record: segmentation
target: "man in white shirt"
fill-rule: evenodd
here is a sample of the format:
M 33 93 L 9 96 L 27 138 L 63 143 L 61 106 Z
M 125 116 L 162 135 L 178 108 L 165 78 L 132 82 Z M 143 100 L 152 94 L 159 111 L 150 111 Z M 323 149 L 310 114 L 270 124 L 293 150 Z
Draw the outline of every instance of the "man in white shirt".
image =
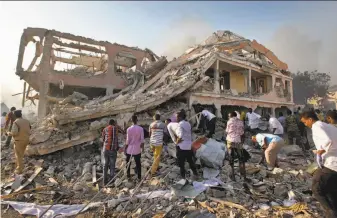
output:
M 301 121 L 306 126 L 312 129 L 312 136 L 317 150 L 312 151 L 316 154 L 316 159 L 320 169 L 317 169 L 313 177 L 312 186 L 312 191 L 315 197 L 320 203 L 323 207 L 325 211 L 328 218 L 337 217 L 337 149 L 337 128 L 329 124 L 320 121 L 314 111 L 309 111 L 301 114 Z
M 270 117 L 269 122 L 269 129 L 271 133 L 280 137 L 283 137 L 284 131 L 282 124 L 274 117 Z
M 251 133 L 255 135 L 257 132 L 258 127 L 260 120 L 261 116 L 258 114 L 252 111 L 252 108 L 249 108 L 247 114 L 246 113 L 246 118 L 248 121 L 249 131 L 250 129 Z
M 195 163 L 193 161 L 192 140 L 192 136 L 191 125 L 185 120 L 186 118 L 186 114 L 182 112 L 178 112 L 177 115 L 177 119 L 178 123 L 170 123 L 167 128 L 171 136 L 173 141 L 176 145 L 177 151 L 177 157 L 180 169 L 180 173 L 183 179 L 186 179 L 185 162 L 186 160 L 189 164 L 191 169 L 196 179 L 198 177 L 198 173 L 196 169 Z
M 211 138 L 215 133 L 216 120 L 216 116 L 214 114 L 207 110 L 203 109 L 201 113 L 203 117 L 207 120 L 207 130 L 209 131 L 207 135 L 206 136 L 206 137 Z

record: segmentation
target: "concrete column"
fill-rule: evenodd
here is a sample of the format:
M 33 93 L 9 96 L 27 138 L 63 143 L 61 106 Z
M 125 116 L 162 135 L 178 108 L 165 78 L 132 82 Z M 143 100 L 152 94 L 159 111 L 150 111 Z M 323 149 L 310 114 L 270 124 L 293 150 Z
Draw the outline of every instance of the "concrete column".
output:
M 273 74 L 272 77 L 272 91 L 274 91 L 275 84 L 276 80 L 276 78 Z
M 249 95 L 253 94 L 250 92 L 252 92 L 251 83 L 251 69 L 249 69 L 248 76 L 248 91 Z
M 138 58 L 137 57 L 136 64 L 136 69 L 138 70 L 142 69 L 141 68 L 142 59 Z
M 106 87 L 106 95 L 108 96 L 113 94 L 114 87 L 115 86 L 111 85 L 113 78 L 114 80 L 114 75 L 116 75 L 116 66 L 114 61 L 117 53 L 115 52 L 111 54 L 109 54 L 108 61 L 108 69 L 106 73 L 107 86 Z
M 216 63 L 216 68 L 214 74 L 214 93 L 219 94 L 220 94 L 220 90 L 219 75 L 219 60 L 217 60 Z
M 272 114 L 270 114 L 274 117 L 276 117 L 276 113 L 275 112 L 276 108 L 274 107 L 272 107 Z
M 39 71 L 38 70 L 39 78 L 39 82 L 38 80 L 39 88 L 39 93 L 38 114 L 38 119 L 42 119 L 47 115 L 48 111 L 48 104 L 47 97 L 49 90 L 49 75 L 53 69 L 52 69 L 50 61 L 51 59 L 52 47 L 53 41 L 53 37 L 50 32 L 46 34 L 45 39 L 43 51 L 43 55 L 41 59 Z
M 293 102 L 293 97 L 294 93 L 293 92 L 293 85 L 292 80 L 289 80 L 289 91 L 291 95 L 291 102 Z

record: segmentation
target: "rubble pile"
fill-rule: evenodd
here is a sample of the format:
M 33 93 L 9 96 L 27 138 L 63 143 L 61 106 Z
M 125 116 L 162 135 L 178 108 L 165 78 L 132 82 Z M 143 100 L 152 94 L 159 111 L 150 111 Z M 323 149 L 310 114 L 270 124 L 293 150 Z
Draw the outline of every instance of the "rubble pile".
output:
M 179 167 L 175 165 L 175 160 L 167 151 L 163 152 L 159 169 L 160 175 L 152 178 L 147 176 L 153 161 L 153 155 L 147 140 L 142 155 L 142 175 L 145 179 L 139 189 L 136 189 L 139 183 L 126 179 L 125 164 L 125 157 L 123 153 L 118 153 L 116 167 L 118 175 L 114 183 L 107 188 L 102 187 L 102 161 L 99 143 L 88 143 L 67 148 L 57 152 L 39 157 L 35 156 L 25 158 L 26 163 L 25 175 L 21 181 L 22 185 L 34 171 L 37 162 L 43 160 L 41 172 L 26 186 L 25 190 L 39 190 L 10 196 L 11 190 L 15 190 L 13 178 L 8 177 L 14 168 L 12 149 L 3 150 L 2 161 L 2 196 L 9 196 L 4 199 L 44 205 L 62 196 L 56 203 L 66 205 L 83 204 L 94 197 L 99 190 L 103 189 L 99 195 L 95 197 L 94 202 L 100 202 L 100 207 L 91 210 L 97 210 L 96 214 L 118 217 L 126 205 L 124 213 L 142 215 L 142 217 L 152 217 L 158 214 L 167 213 L 166 217 L 181 217 L 187 214 L 199 212 L 220 217 L 232 216 L 237 217 L 312 217 L 321 214 L 320 207 L 311 195 L 311 177 L 304 170 L 311 162 L 304 157 L 300 148 L 294 145 L 284 147 L 279 155 L 279 167 L 269 172 L 266 166 L 257 164 L 261 157 L 261 151 L 248 145 L 244 145 L 252 157 L 246 165 L 247 176 L 252 182 L 245 182 L 237 173 L 235 182 L 230 179 L 229 175 L 230 167 L 227 162 L 217 171 L 218 167 L 210 168 L 209 164 L 197 161 L 198 170 L 202 178 L 180 189 L 176 185 L 179 178 Z M 191 179 L 192 173 L 187 163 L 186 168 L 189 172 L 187 178 Z M 135 166 L 133 161 L 131 167 L 131 174 L 134 175 Z M 175 148 L 173 143 L 168 145 L 169 149 Z M 207 143 L 217 142 L 213 140 Z
M 92 99 L 80 93 L 76 92 L 64 99 L 57 99 L 49 96 L 50 112 L 40 123 L 34 126 L 31 142 L 27 152 L 30 155 L 43 155 L 94 140 L 100 134 L 96 130 L 105 125 L 107 117 L 116 117 L 117 122 L 127 123 L 133 114 L 147 113 L 149 118 L 154 114 L 148 112 L 170 101 L 175 101 L 179 98 L 187 102 L 188 96 L 195 91 L 209 92 L 214 90 L 216 79 L 206 71 L 213 66 L 218 58 L 225 61 L 235 62 L 260 69 L 274 69 L 280 74 L 288 74 L 286 65 L 270 54 L 265 54 L 268 58 L 263 55 L 259 56 L 248 54 L 244 55 L 239 52 L 244 48 L 250 50 L 257 50 L 264 54 L 266 49 L 255 41 L 251 41 L 229 31 L 217 31 L 199 45 L 189 49 L 179 57 L 169 62 L 163 57 L 159 57 L 148 49 L 144 50 L 152 57 L 150 63 L 135 70 L 129 68 L 126 72 L 116 71 L 117 75 L 126 81 L 127 86 L 118 92 L 107 96 Z M 250 93 L 239 93 L 232 89 L 222 91 L 229 95 L 245 97 Z M 53 33 L 61 37 L 65 35 L 55 31 Z M 53 137 L 54 135 L 66 136 L 68 137 Z M 119 121 L 119 117 L 123 117 L 123 122 Z M 71 124 L 76 123 L 76 128 Z M 269 57 L 273 62 L 268 61 Z M 98 64 L 102 69 L 102 64 Z M 185 109 L 189 108 L 188 104 Z M 141 124 L 145 125 L 145 121 Z
M 159 168 L 160 175 L 150 178 L 148 174 L 153 162 L 153 153 L 147 138 L 141 155 L 142 181 L 137 183 L 134 178 L 126 179 L 125 158 L 124 153 L 118 153 L 116 164 L 116 180 L 106 188 L 102 183 L 103 167 L 101 132 L 111 118 L 115 119 L 120 127 L 126 130 L 133 114 L 137 114 L 139 123 L 146 130 L 148 125 L 152 122 L 154 114 L 159 113 L 162 120 L 170 118 L 176 112 L 184 108 L 193 127 L 195 112 L 186 98 L 195 91 L 214 91 L 216 79 L 206 75 L 206 70 L 213 66 L 217 58 L 259 68 L 277 69 L 280 74 L 287 74 L 287 66 L 258 44 L 228 31 L 220 31 L 215 33 L 199 46 L 191 48 L 179 57 L 168 63 L 166 58 L 160 58 L 141 69 L 116 73 L 126 81 L 127 86 L 110 95 L 93 99 L 79 92 L 75 92 L 63 99 L 49 96 L 50 113 L 43 119 L 36 121 L 32 126 L 32 132 L 29 145 L 26 151 L 24 175 L 13 178 L 14 164 L 12 148 L 2 148 L 1 171 L 2 175 L 1 186 L 2 204 L 10 204 L 16 211 L 39 217 L 47 208 L 50 212 L 48 218 L 58 214 L 73 216 L 90 206 L 91 210 L 85 211 L 93 217 L 182 217 L 247 217 L 316 217 L 322 213 L 318 204 L 311 196 L 311 176 L 303 169 L 315 167 L 311 158 L 303 156 L 301 149 L 294 145 L 284 147 L 279 155 L 279 166 L 271 171 L 259 163 L 262 151 L 250 145 L 250 134 L 246 136 L 245 149 L 252 155 L 246 166 L 248 182 L 236 175 L 236 181 L 232 181 L 229 175 L 230 167 L 225 159 L 226 155 L 226 146 L 223 137 L 226 124 L 222 119 L 217 119 L 215 137 L 202 143 L 195 153 L 200 179 L 193 181 L 191 171 L 186 163 L 188 181 L 180 179 L 179 167 L 175 163 L 176 148 L 172 142 L 163 151 Z M 236 47 L 241 48 L 250 46 L 274 59 L 274 65 L 263 56 L 246 56 L 230 49 Z M 236 96 L 244 96 L 248 93 L 239 93 L 235 90 L 224 90 L 225 94 Z M 119 145 L 124 145 L 126 136 L 119 133 Z M 81 76 L 87 74 L 87 70 L 76 69 Z M 131 162 L 131 174 L 134 175 L 135 164 Z M 267 128 L 266 121 L 261 121 L 260 126 Z M 193 140 L 197 140 L 199 135 L 193 134 Z M 35 211 L 26 209 L 34 207 Z M 153 52 L 146 50 L 154 56 Z

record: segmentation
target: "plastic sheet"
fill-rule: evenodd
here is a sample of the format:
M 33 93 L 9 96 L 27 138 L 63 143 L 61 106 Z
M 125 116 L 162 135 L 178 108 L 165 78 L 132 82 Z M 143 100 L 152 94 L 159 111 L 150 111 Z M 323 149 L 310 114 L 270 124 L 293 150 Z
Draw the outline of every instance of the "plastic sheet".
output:
M 21 214 L 29 215 L 33 215 L 39 217 L 43 214 L 42 213 L 50 207 L 50 205 L 43 205 L 43 206 L 32 203 L 21 202 L 11 201 L 2 201 L 1 204 L 8 204 Z M 60 204 L 56 204 L 51 207 L 43 217 L 44 218 L 52 218 L 58 215 L 57 217 L 64 217 L 76 215 L 85 205 L 86 204 L 66 205 Z M 91 203 L 82 211 L 85 211 L 91 208 L 100 206 L 104 203 L 100 202 L 96 202 L 98 203 Z

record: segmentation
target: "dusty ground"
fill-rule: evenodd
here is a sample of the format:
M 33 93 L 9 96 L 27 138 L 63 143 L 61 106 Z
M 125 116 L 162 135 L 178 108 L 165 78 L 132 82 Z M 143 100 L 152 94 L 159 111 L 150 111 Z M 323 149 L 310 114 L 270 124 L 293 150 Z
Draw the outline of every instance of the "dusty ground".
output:
M 280 154 L 280 171 L 275 174 L 267 171 L 265 167 L 257 164 L 260 158 L 260 151 L 252 147 L 247 147 L 252 157 L 247 164 L 247 176 L 253 181 L 247 186 L 237 173 L 237 182 L 233 182 L 229 179 L 228 164 L 223 167 L 218 178 L 230 187 L 236 189 L 232 194 L 231 190 L 212 188 L 201 194 L 195 199 L 201 202 L 205 201 L 208 209 L 213 208 L 217 217 L 321 217 L 320 206 L 310 194 L 311 177 L 304 173 L 307 165 L 306 160 L 299 154 L 290 155 L 285 153 Z M 79 204 L 87 202 L 98 193 L 95 186 L 91 184 L 92 175 L 87 178 L 80 177 L 89 162 L 96 166 L 98 179 L 102 172 L 99 147 L 95 145 L 81 145 L 43 156 L 25 158 L 26 168 L 26 178 L 34 172 L 34 164 L 37 160 L 44 159 L 42 171 L 26 189 L 35 188 L 39 186 L 48 186 L 49 190 L 41 192 L 32 192 L 32 195 L 20 195 L 7 200 L 37 203 L 41 205 L 53 203 L 61 194 L 65 195 L 57 202 L 61 204 Z M 193 211 L 198 211 L 203 207 L 196 203 L 192 203 L 191 199 L 177 198 L 170 200 L 157 199 L 147 200 L 141 208 L 143 211 L 153 206 L 143 217 L 151 217 L 163 211 L 161 204 L 174 206 L 172 210 L 166 217 L 181 217 Z M 165 154 L 162 159 L 161 170 L 162 174 L 156 179 L 166 178 L 160 182 L 153 183 L 154 179 L 146 179 L 141 187 L 144 193 L 153 190 L 169 188 L 175 181 L 179 180 L 179 168 L 175 166 L 174 159 Z M 278 211 L 270 208 L 272 202 L 282 204 L 282 201 L 289 199 L 287 192 L 292 190 L 295 192 L 300 201 L 308 205 L 307 216 L 302 213 L 296 214 Z M 131 181 L 123 180 L 121 185 L 116 188 L 105 189 L 92 202 L 96 202 L 130 195 L 129 191 L 137 185 Z M 14 168 L 12 148 L 2 148 L 1 183 L 11 180 Z M 124 207 L 126 203 L 121 203 L 122 207 L 113 208 L 101 207 L 93 209 L 75 217 L 117 217 L 117 211 Z M 250 210 L 246 212 L 239 209 L 231 208 L 214 202 L 208 197 L 214 197 L 241 205 Z M 143 171 L 143 176 L 152 164 L 152 155 L 147 144 L 146 151 L 142 157 Z M 7 210 L 7 205 L 2 205 L 1 217 L 23 217 L 10 207 Z M 133 211 L 140 205 L 140 200 L 128 206 L 125 211 Z M 119 154 L 117 165 L 118 170 L 125 161 L 123 154 Z M 270 205 L 267 210 L 259 208 L 263 204 Z M 54 178 L 58 184 L 52 184 L 48 178 Z M 52 175 L 47 174 L 51 167 L 54 168 Z M 253 184 L 263 184 L 257 187 Z M 169 176 L 165 177 L 169 170 Z M 312 137 L 309 132 L 308 137 Z M 202 174 L 202 169 L 198 171 Z

